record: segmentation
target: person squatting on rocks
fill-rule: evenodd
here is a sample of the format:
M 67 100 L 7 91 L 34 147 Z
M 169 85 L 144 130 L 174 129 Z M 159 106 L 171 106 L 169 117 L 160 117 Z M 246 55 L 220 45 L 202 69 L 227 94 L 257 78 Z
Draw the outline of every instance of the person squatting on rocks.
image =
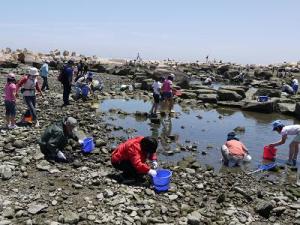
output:
M 139 137 L 132 138 L 121 144 L 112 152 L 111 162 L 114 168 L 123 171 L 123 176 L 126 178 L 133 178 L 137 179 L 146 174 L 153 176 L 157 176 L 156 168 L 158 167 L 157 160 L 156 151 L 158 144 L 156 139 L 149 137 L 137 136 Z M 152 161 L 153 170 L 146 162 L 147 158 Z
M 152 85 L 153 93 L 153 98 L 154 100 L 153 105 L 150 111 L 150 114 L 155 116 L 157 114 L 157 110 L 160 102 L 161 97 L 160 93 L 162 85 L 163 78 L 155 78 L 155 80 Z
M 11 73 L 7 75 L 7 82 L 4 88 L 4 98 L 6 113 L 5 112 L 6 118 L 6 128 L 11 129 L 13 129 L 17 127 L 15 118 L 16 116 L 16 89 L 17 89 L 16 85 L 16 81 L 15 74 Z
M 69 118 L 63 118 L 61 121 L 53 123 L 53 124 L 46 128 L 44 132 L 38 142 L 41 151 L 44 155 L 47 160 L 53 160 L 61 162 L 67 162 L 69 161 L 63 152 L 65 147 L 68 143 L 68 139 L 72 138 L 72 139 L 76 140 L 77 138 L 75 135 L 77 125 L 77 121 L 76 119 L 72 117 L 67 117 Z
M 66 64 L 62 70 L 60 75 L 59 76 L 59 81 L 62 83 L 63 87 L 63 103 L 62 107 L 69 105 L 70 105 L 69 98 L 69 96 L 71 92 L 71 88 L 73 76 L 73 64 L 74 64 L 72 60 L 69 60 L 67 64 Z
M 86 75 L 81 77 L 76 81 L 75 86 L 75 98 L 78 99 L 81 97 L 84 99 L 86 99 L 87 98 L 89 93 L 91 93 L 93 97 L 94 93 L 93 90 L 93 74 L 94 73 L 90 72 Z
M 292 76 L 291 87 L 292 85 L 293 93 L 296 94 L 297 94 L 298 90 L 298 79 L 295 78 L 295 76 Z
M 37 68 L 32 67 L 31 69 L 30 67 L 28 74 L 24 75 L 21 79 L 17 84 L 16 94 L 19 90 L 21 87 L 21 92 L 23 96 L 25 102 L 28 108 L 28 113 L 29 111 L 32 118 L 32 120 L 33 124 L 37 127 L 39 126 L 39 122 L 37 118 L 36 107 L 36 91 L 38 91 L 41 95 L 43 98 L 43 95 L 39 85 L 37 77 L 39 73 Z
M 42 91 L 49 90 L 48 80 L 49 70 L 48 61 L 45 61 L 41 67 L 40 70 L 40 76 L 42 77 L 43 81 L 42 87 L 41 89 Z
M 279 120 L 277 120 L 272 123 L 273 129 L 273 131 L 275 131 L 281 135 L 281 140 L 278 141 L 274 143 L 269 144 L 270 147 L 274 147 L 279 146 L 285 144 L 286 141 L 288 136 L 291 135 L 295 135 L 294 139 L 292 141 L 289 146 L 289 157 L 287 163 L 286 161 L 287 164 L 292 166 L 296 166 L 297 158 L 299 150 L 300 138 L 300 125 L 290 125 L 286 126 Z
M 225 144 L 221 147 L 221 152 L 223 157 L 223 161 L 224 165 L 228 166 L 229 165 L 229 161 L 233 161 L 237 167 L 239 165 L 240 161 L 249 161 L 251 160 L 251 156 L 249 154 L 248 150 L 242 142 L 236 137 L 236 133 L 234 132 L 229 132 L 227 136 L 227 140 Z
M 283 83 L 282 90 L 282 92 L 284 92 L 288 94 L 289 95 L 293 95 L 294 93 L 294 92 L 293 88 L 289 85 L 285 83 Z

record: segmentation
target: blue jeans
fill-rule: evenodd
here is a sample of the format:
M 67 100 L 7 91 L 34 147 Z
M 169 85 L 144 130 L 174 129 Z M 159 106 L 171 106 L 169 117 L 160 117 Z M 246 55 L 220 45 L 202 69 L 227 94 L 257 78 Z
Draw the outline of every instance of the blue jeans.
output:
M 24 96 L 24 99 L 29 111 L 30 111 L 31 117 L 32 115 L 32 120 L 35 121 L 37 120 L 36 110 L 35 106 L 36 108 L 36 96 Z

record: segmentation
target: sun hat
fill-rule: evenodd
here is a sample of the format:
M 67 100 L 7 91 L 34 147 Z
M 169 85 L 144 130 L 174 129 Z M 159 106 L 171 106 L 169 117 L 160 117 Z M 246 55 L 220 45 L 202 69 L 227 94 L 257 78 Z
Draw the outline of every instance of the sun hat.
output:
M 68 117 L 67 119 L 66 117 L 65 124 L 68 125 L 75 127 L 77 126 L 77 120 L 76 119 L 72 117 Z
M 37 68 L 33 67 L 31 67 L 30 69 L 29 67 L 28 73 L 29 75 L 34 76 L 38 76 L 39 74 L 39 72 Z
M 9 73 L 7 77 L 9 79 L 15 79 L 16 77 L 14 73 Z
M 282 127 L 285 125 L 280 121 L 282 120 L 277 120 L 273 122 L 272 121 L 273 131 L 277 129 L 278 127 Z

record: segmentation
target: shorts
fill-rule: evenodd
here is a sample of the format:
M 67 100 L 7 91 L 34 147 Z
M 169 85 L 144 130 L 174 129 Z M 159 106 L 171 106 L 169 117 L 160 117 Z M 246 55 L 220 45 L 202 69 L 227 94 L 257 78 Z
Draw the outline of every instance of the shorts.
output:
M 160 95 L 158 94 L 153 93 L 154 102 L 157 103 L 161 102 L 160 101 Z
M 293 140 L 293 142 L 297 142 L 300 143 L 300 134 L 297 134 Z
M 7 116 L 15 117 L 16 115 L 16 103 L 12 101 L 5 101 L 6 115 Z
M 162 94 L 162 98 L 165 100 L 166 99 L 171 99 L 173 96 L 172 92 L 163 92 Z

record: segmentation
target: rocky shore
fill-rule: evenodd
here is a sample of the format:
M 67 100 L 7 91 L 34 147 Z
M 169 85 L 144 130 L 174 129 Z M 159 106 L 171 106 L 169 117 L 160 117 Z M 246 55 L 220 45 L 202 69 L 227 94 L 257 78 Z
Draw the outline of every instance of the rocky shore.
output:
M 102 118 L 111 113 L 97 112 L 93 107 L 92 102 L 72 101 L 72 105 L 62 109 L 62 89 L 56 78 L 60 67 L 64 61 L 71 58 L 77 61 L 83 57 L 73 53 L 54 51 L 48 54 L 38 54 L 22 50 L 14 52 L 7 48 L 0 55 L 0 86 L 4 86 L 5 76 L 10 70 L 20 75 L 25 71 L 27 65 L 39 66 L 44 59 L 50 60 L 50 92 L 45 93 L 45 97 L 38 99 L 38 115 L 41 128 L 22 128 L 10 131 L 1 129 L 0 137 L 0 225 L 11 224 L 127 224 L 243 224 L 300 224 L 300 188 L 288 179 L 279 182 L 268 178 L 268 173 L 261 176 L 250 176 L 239 170 L 229 169 L 216 174 L 211 166 L 201 165 L 190 156 L 174 165 L 159 162 L 165 168 L 170 168 L 173 172 L 171 188 L 170 192 L 158 194 L 153 191 L 149 180 L 143 183 L 132 185 L 120 184 L 116 178 L 116 172 L 110 165 L 110 154 L 113 149 L 113 143 L 122 141 L 126 137 L 114 137 L 111 132 L 120 128 L 106 124 Z M 282 78 L 276 77 L 277 70 L 285 70 L 297 76 L 299 71 L 299 65 L 284 64 L 279 67 L 273 66 L 263 67 L 251 65 L 247 66 L 225 63 L 199 64 L 178 63 L 170 61 L 160 62 L 106 61 L 93 57 L 88 57 L 89 69 L 104 81 L 105 90 L 97 95 L 99 99 L 122 98 L 137 98 L 150 99 L 149 86 L 152 82 L 152 78 L 172 73 L 176 75 L 176 86 L 182 87 L 182 95 L 175 100 L 181 105 L 214 108 L 221 106 L 233 107 L 266 113 L 279 112 L 299 116 L 298 96 L 282 96 L 280 89 Z M 46 126 L 60 118 L 68 115 L 75 117 L 78 121 L 81 129 L 95 138 L 96 148 L 90 155 L 82 155 L 79 143 L 71 141 L 67 147 L 67 151 L 74 156 L 74 162 L 67 164 L 53 164 L 44 160 L 36 141 Z M 202 85 L 202 81 L 211 75 L 221 86 L 218 90 Z M 235 83 L 233 78 L 243 70 L 247 74 L 243 83 Z M 256 96 L 267 95 L 272 99 L 265 103 L 256 102 Z M 17 104 L 19 117 L 25 110 L 25 106 L 20 98 Z M 288 169 L 281 168 L 288 175 L 292 175 Z M 4 107 L 0 107 L 0 111 L 4 116 Z M 129 85 L 134 87 L 134 91 L 128 90 Z

